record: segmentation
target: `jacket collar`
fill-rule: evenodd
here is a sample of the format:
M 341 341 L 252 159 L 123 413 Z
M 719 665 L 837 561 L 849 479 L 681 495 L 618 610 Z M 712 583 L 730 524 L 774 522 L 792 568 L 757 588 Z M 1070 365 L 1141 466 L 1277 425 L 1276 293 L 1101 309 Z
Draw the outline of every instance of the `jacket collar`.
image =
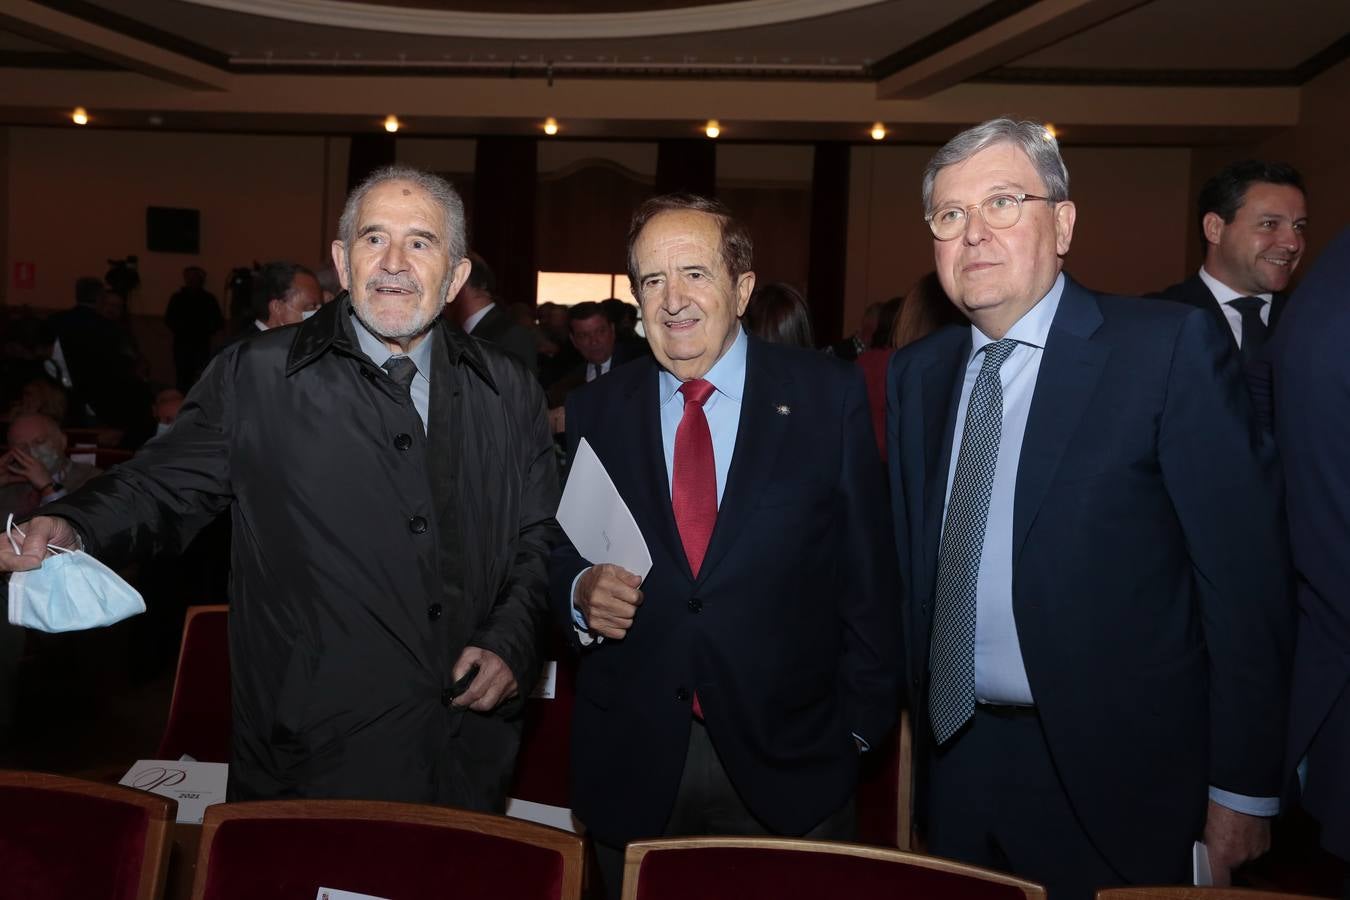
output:
M 351 320 L 351 302 L 349 294 L 345 291 L 332 301 L 325 305 L 310 318 L 300 323 L 287 358 L 286 375 L 290 376 L 329 351 L 364 359 Z M 457 366 L 463 361 L 496 393 L 500 393 L 479 348 L 470 337 L 458 329 L 449 327 L 440 319 L 432 327 L 439 330 L 439 344 L 445 348 L 451 364 Z

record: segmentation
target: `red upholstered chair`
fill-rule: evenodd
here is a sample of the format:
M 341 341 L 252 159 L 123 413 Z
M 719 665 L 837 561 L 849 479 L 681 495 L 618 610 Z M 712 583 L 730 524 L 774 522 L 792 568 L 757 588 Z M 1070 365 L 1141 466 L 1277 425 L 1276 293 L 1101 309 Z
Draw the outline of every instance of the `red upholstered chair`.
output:
M 314 897 L 320 887 L 373 895 L 390 900 L 421 900 L 451 896 L 460 900 L 533 900 L 577 900 L 581 893 L 583 842 L 575 835 L 529 822 L 437 806 L 358 800 L 285 800 L 212 805 L 206 809 L 192 895 L 193 900 L 291 900 Z
M 230 759 L 231 727 L 231 702 L 226 605 L 190 606 L 185 618 L 181 648 L 167 723 L 156 754 L 158 759 L 178 759 L 185 753 L 202 762 L 228 763 Z
M 31 900 L 157 900 L 164 889 L 171 829 L 177 814 L 174 800 L 127 788 L 42 773 L 0 770 L 0 895 Z
M 907 850 L 913 849 L 913 737 L 908 711 L 902 711 L 897 728 L 881 746 L 864 755 L 856 797 L 858 842 Z
M 575 692 L 576 662 L 568 653 L 558 653 L 555 695 L 552 699 L 529 699 L 526 704 L 521 744 L 512 785 L 508 793 L 510 797 L 570 809 L 570 731 Z
M 1103 889 L 1096 892 L 1096 900 L 1313 900 L 1313 898 L 1294 894 L 1237 888 L 1175 886 L 1171 887 L 1140 887 Z
M 1041 886 L 1015 877 L 948 860 L 871 846 L 766 837 L 708 837 L 664 839 L 629 843 L 626 853 L 622 900 L 673 900 L 696 897 L 700 900 L 740 900 L 747 897 L 772 897 L 776 900 L 815 900 L 822 897 L 877 898 L 942 898 L 946 900 L 1044 900 L 1046 892 Z

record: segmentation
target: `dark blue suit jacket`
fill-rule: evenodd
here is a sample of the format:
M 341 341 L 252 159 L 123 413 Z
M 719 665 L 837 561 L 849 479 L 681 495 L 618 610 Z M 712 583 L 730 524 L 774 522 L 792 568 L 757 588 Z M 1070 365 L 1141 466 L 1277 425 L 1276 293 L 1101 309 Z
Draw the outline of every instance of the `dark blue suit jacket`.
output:
M 898 588 L 882 467 L 875 450 L 864 384 L 857 368 L 821 354 L 762 342 L 750 337 L 739 431 L 714 532 L 697 580 L 692 576 L 673 516 L 660 430 L 657 365 L 650 357 L 619 367 L 569 396 L 566 415 L 569 451 L 586 437 L 636 518 L 654 559 L 632 627 L 623 641 L 605 641 L 582 652 L 573 729 L 573 809 L 599 840 L 612 844 L 661 834 L 673 806 L 686 754 L 691 718 L 689 691 L 697 690 L 710 734 L 727 772 L 749 809 L 774 832 L 800 835 L 843 806 L 855 787 L 858 755 L 851 732 L 878 746 L 896 719 L 901 668 Z M 553 554 L 552 591 L 560 623 L 571 633 L 570 585 L 587 563 L 566 540 Z
M 1012 600 L 1025 666 L 1056 767 L 1088 835 L 1126 879 L 1147 882 L 1174 875 L 1203 826 L 1209 785 L 1249 796 L 1277 796 L 1281 785 L 1281 734 L 1291 634 L 1287 555 L 1279 517 L 1274 452 L 1253 426 L 1230 341 L 1208 313 L 1161 301 L 1097 295 L 1068 280 L 1048 337 L 1023 440 L 1015 491 Z M 907 573 L 905 622 L 915 734 L 932 740 L 925 707 L 928 649 L 942 512 L 960 387 L 971 347 L 970 328 L 953 326 L 895 353 L 888 382 L 888 422 L 893 505 L 901 568 Z
M 1321 821 L 1323 845 L 1350 860 L 1350 700 L 1350 346 L 1350 232 L 1347 228 L 1328 246 L 1294 295 L 1273 347 L 1275 396 L 1277 402 L 1276 437 L 1284 467 L 1293 558 L 1297 574 L 1298 647 L 1295 659 L 1289 733 L 1289 764 L 1292 768 L 1307 753 L 1311 767 L 1303 804 Z

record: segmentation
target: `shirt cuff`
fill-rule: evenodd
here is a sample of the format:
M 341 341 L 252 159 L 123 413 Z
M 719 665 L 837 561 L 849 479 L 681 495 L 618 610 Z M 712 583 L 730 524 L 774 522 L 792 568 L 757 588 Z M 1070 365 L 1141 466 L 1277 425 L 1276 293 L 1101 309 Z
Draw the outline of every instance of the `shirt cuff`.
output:
M 572 619 L 578 639 L 582 647 L 587 647 L 603 641 L 603 635 L 593 635 L 589 632 L 587 623 L 583 614 L 576 605 L 575 599 L 577 586 L 581 578 L 591 567 L 587 567 L 582 569 L 574 579 L 569 590 L 569 595 L 572 599 Z
M 1269 817 L 1277 815 L 1279 811 L 1280 801 L 1278 797 L 1253 797 L 1237 794 L 1209 786 L 1209 799 L 1229 809 L 1252 816 Z

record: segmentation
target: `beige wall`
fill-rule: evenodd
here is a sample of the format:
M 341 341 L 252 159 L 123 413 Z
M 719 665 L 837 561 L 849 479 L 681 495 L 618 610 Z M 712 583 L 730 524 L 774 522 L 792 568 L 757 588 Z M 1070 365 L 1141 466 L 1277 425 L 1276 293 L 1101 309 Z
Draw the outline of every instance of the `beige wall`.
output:
M 66 128 L 8 128 L 8 260 L 36 263 L 36 288 L 30 291 L 15 291 L 6 272 L 7 303 L 60 309 L 72 304 L 74 279 L 82 275 L 103 276 L 108 258 L 139 255 L 142 286 L 132 299 L 132 313 L 157 317 L 181 282 L 181 269 L 194 263 L 208 270 L 210 288 L 219 295 L 227 272 L 233 267 L 271 259 L 290 259 L 315 266 L 332 233 L 326 219 L 337 219 L 330 197 L 334 162 L 325 138 L 101 131 Z M 151 253 L 146 250 L 145 209 L 148 205 L 195 208 L 201 212 L 201 252 L 197 255 Z M 343 171 L 336 177 L 345 178 L 345 153 L 339 153 Z
M 1157 290 L 1182 278 L 1187 271 L 1186 254 L 1187 205 L 1191 178 L 1189 149 L 1069 147 L 1063 150 L 1078 216 L 1072 248 L 1065 269 L 1087 286 L 1111 293 L 1137 293 Z M 914 282 L 933 267 L 931 234 L 923 221 L 920 188 L 923 170 L 936 146 L 855 147 L 851 162 L 849 237 L 845 322 L 850 331 L 866 305 L 905 293 Z

